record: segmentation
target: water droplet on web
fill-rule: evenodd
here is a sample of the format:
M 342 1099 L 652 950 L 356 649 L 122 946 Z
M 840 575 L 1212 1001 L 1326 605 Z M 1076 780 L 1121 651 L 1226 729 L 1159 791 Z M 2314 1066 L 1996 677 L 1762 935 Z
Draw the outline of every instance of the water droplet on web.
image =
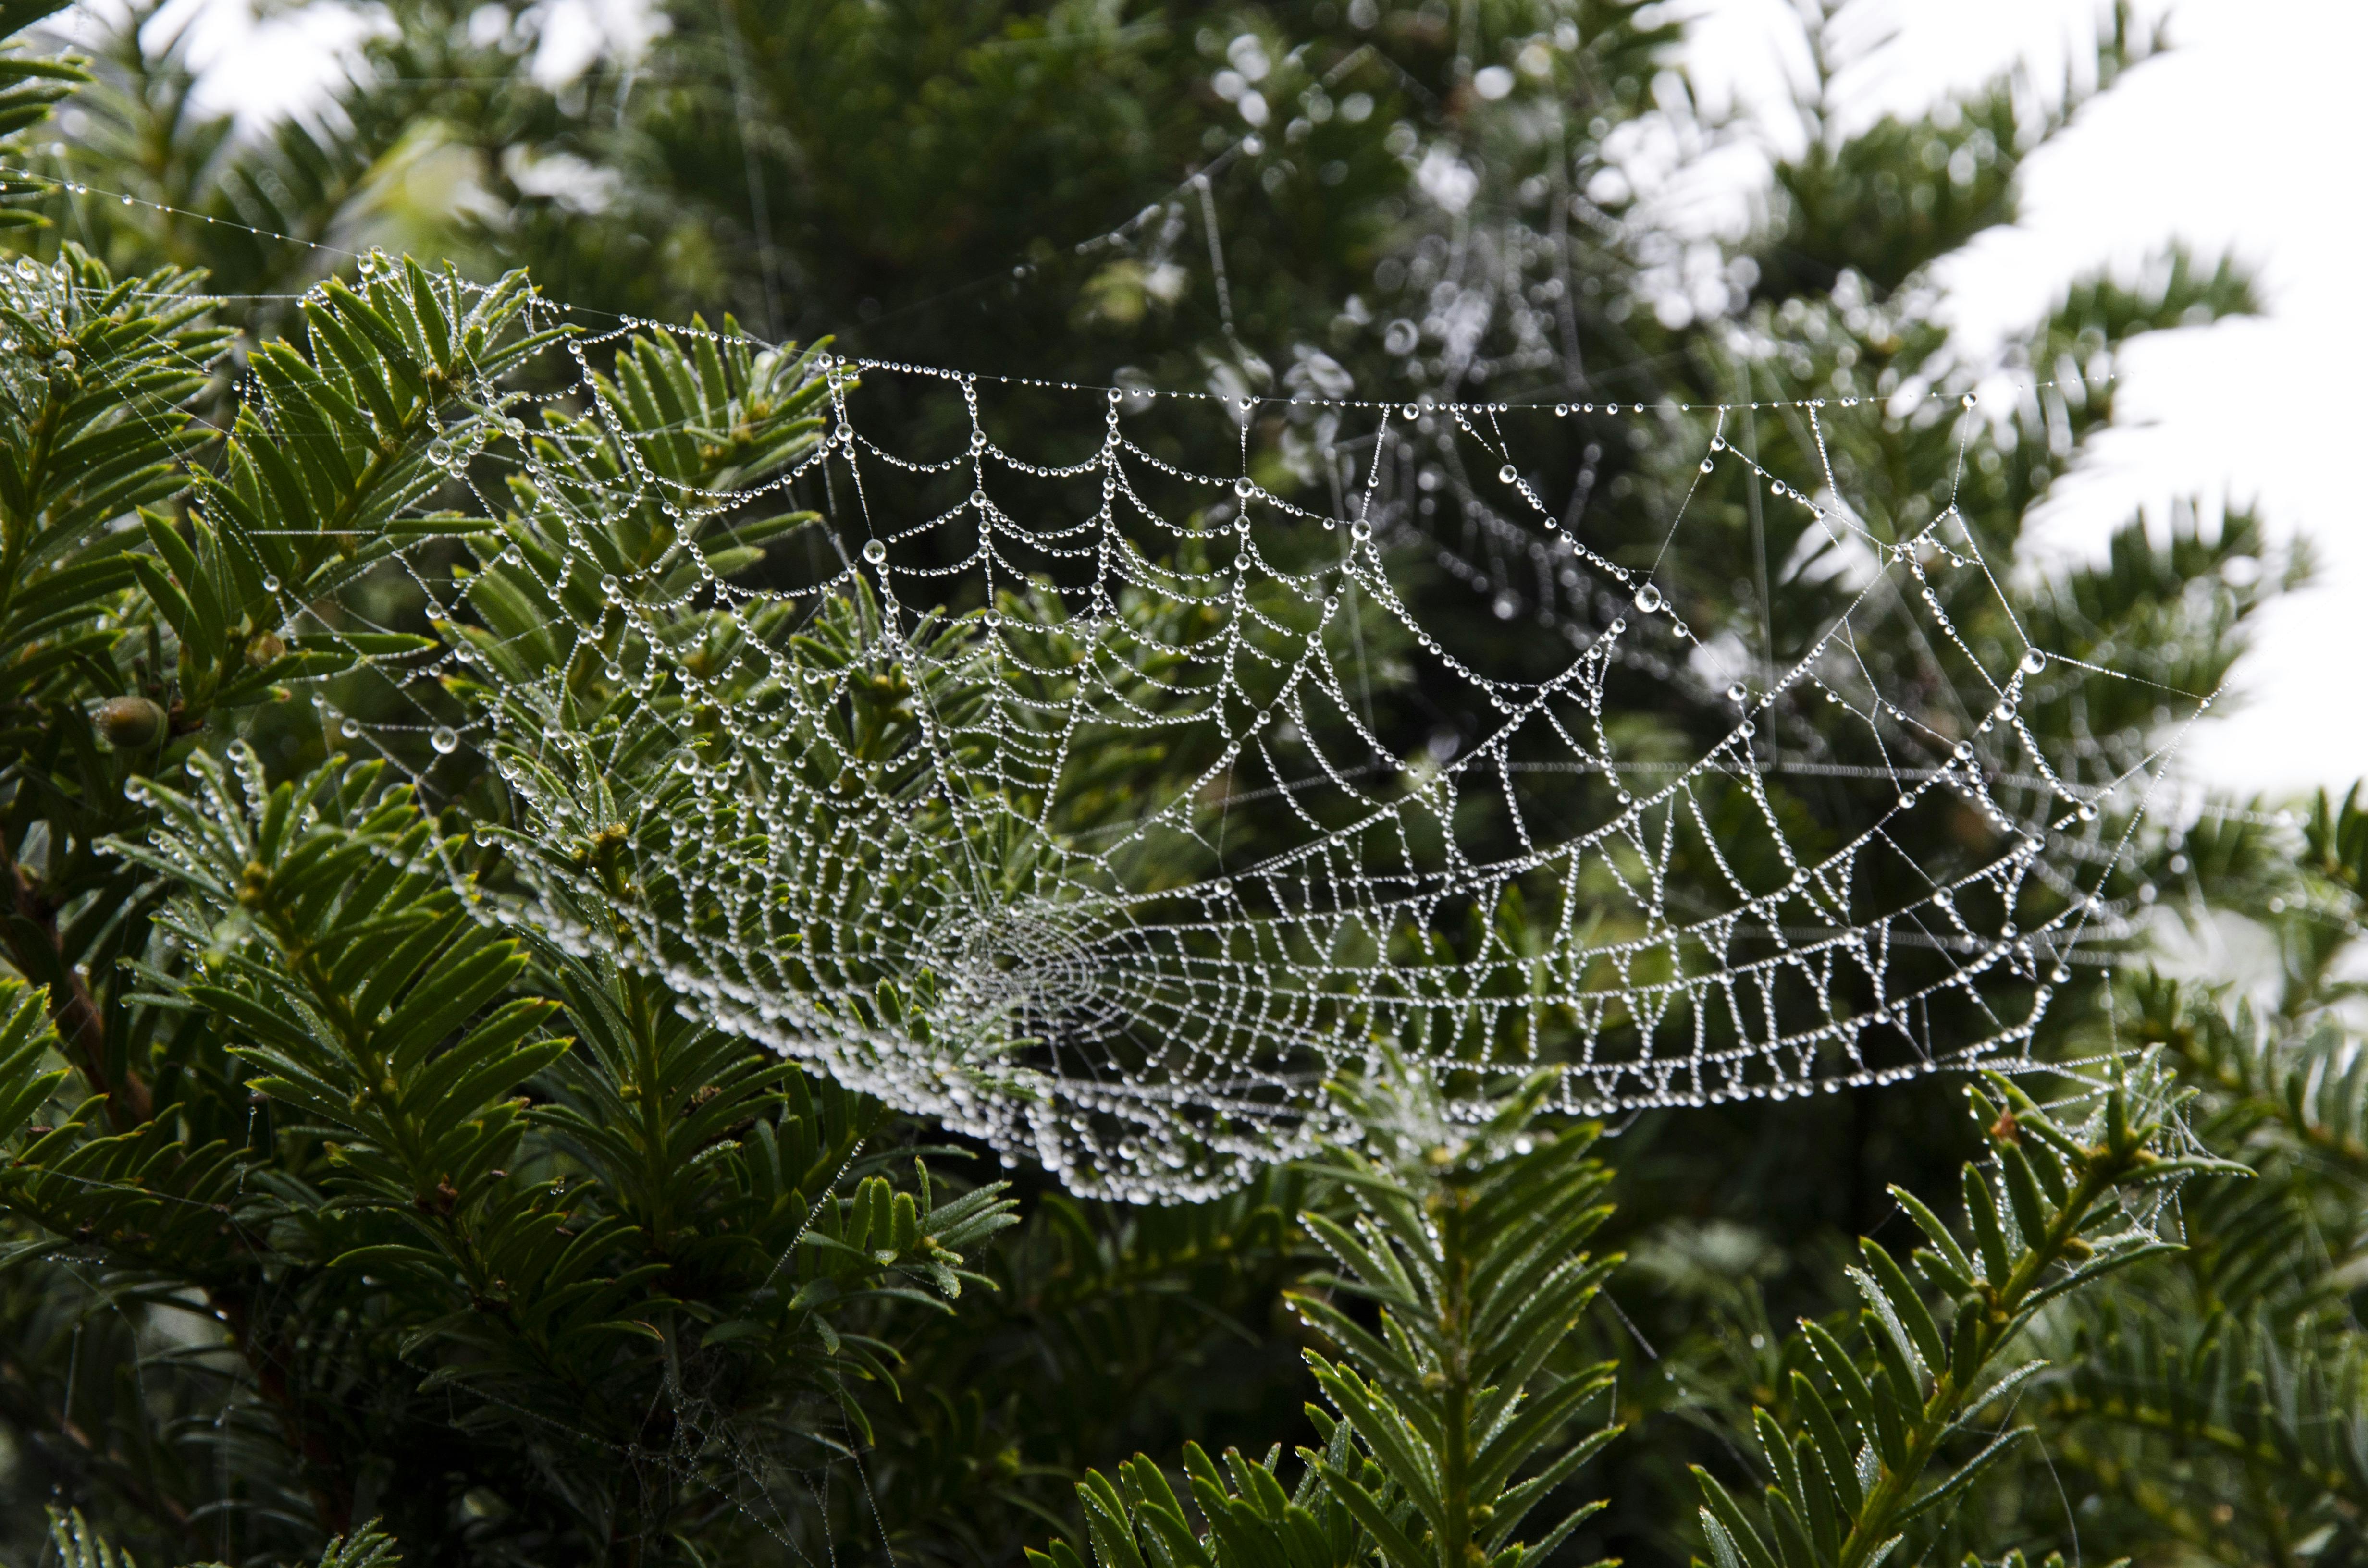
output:
M 1903 792 L 1898 798 L 1897 804 L 1901 810 L 1912 809 L 1916 802 L 1914 796 Z
M 439 754 L 450 755 L 456 750 L 459 744 L 459 737 L 455 730 L 448 725 L 437 726 L 431 733 L 430 743 L 434 750 Z
M 261 580 L 261 585 L 266 593 L 276 594 L 279 591 L 281 585 L 276 575 L 266 574 Z
M 350 718 L 342 721 L 339 726 L 339 733 L 345 739 L 356 739 L 361 734 L 361 727 L 358 722 Z
M 1557 416 L 1566 417 L 1570 412 L 1570 406 L 1566 403 L 1557 403 L 1554 411 Z
M 1246 475 L 1235 479 L 1233 485 L 1235 493 L 1238 497 L 1247 498 L 1252 495 L 1257 489 L 1255 483 Z
M 20 258 L 16 267 L 17 275 L 24 280 L 30 281 L 37 278 L 40 270 L 39 265 L 30 258 Z
M 1748 699 L 1748 688 L 1741 683 L 1737 682 L 1730 685 L 1726 689 L 1725 695 L 1729 700 L 1741 705 Z
M 441 437 L 430 440 L 426 449 L 428 460 L 438 466 L 447 466 L 452 461 L 453 450 L 449 441 Z
M 1498 474 L 1499 481 L 1509 485 L 1517 481 L 1517 472 L 1512 464 L 1508 463 L 1499 468 Z
M 1411 422 L 1419 416 L 1419 411 L 1416 404 L 1408 403 L 1402 408 L 1402 416 Z
M 1712 460 L 1704 459 L 1700 465 L 1700 472 L 1706 474 L 1713 472 L 1714 465 Z
M 677 756 L 674 765 L 676 772 L 688 776 L 696 773 L 699 767 L 699 760 L 695 754 L 686 751 Z
M 1634 597 L 1634 602 L 1638 609 L 1646 614 L 1656 613 L 1664 603 L 1662 594 L 1656 585 L 1648 582 L 1638 587 Z
M 879 540 L 873 540 L 867 542 L 862 548 L 862 554 L 866 561 L 876 565 L 885 561 L 887 554 L 886 545 Z
M 2044 654 L 2037 649 L 2032 649 L 2027 652 L 2021 662 L 2021 667 L 2024 673 L 2035 675 L 2042 672 L 2045 666 L 2046 659 Z

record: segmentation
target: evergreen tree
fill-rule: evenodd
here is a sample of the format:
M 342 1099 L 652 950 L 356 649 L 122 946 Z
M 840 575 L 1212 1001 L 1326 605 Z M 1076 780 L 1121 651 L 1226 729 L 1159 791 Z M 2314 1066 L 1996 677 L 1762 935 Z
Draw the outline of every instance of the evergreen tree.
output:
M 11 207 L 50 219 L 6 287 L 6 557 L 0 585 L 9 996 L 0 1061 L 8 1223 L 0 1415 L 12 1440 L 8 1551 L 34 1560 L 43 1503 L 64 1501 L 147 1560 L 661 1561 L 905 1552 L 951 1562 L 1468 1564 L 1541 1557 L 1852 1564 L 2052 1549 L 2248 1562 L 2354 1556 L 2367 1467 L 2351 1292 L 2363 1080 L 2345 1015 L 2368 829 L 2350 801 L 2292 830 L 2254 811 L 2146 836 L 2108 892 L 2273 932 L 2284 969 L 2273 997 L 2153 979 L 2135 957 L 2059 1003 L 2044 1047 L 2068 1062 L 2119 1050 L 2042 1106 L 2000 1084 L 1964 1119 L 1954 1083 L 1642 1118 L 1611 1144 L 1536 1118 L 1533 1085 L 1461 1131 L 1392 1084 L 1353 1085 L 1370 1145 L 1207 1205 L 1144 1210 L 975 1180 L 969 1149 L 677 1015 L 646 981 L 471 922 L 441 871 L 492 806 L 489 781 L 455 775 L 427 802 L 280 694 L 438 629 L 283 640 L 263 573 L 299 590 L 351 578 L 438 498 L 431 435 L 480 415 L 451 402 L 460 365 L 531 364 L 523 278 L 472 297 L 449 270 L 352 268 L 310 242 L 395 238 L 488 277 L 514 264 L 578 307 L 680 319 L 726 304 L 761 332 L 944 365 L 1167 384 L 1704 403 L 1967 386 L 1923 285 L 1934 264 L 2012 212 L 2014 167 L 2078 106 L 2031 125 L 2006 82 L 1929 120 L 1811 138 L 1762 227 L 1677 302 L 1668 244 L 1614 196 L 1620 136 L 1669 93 L 1668 29 L 1625 6 L 680 6 L 647 59 L 549 90 L 528 80 L 531 30 L 407 0 L 328 116 L 245 144 L 191 116 L 187 63 L 131 29 L 101 53 L 55 153 L 24 134 L 75 71 L 10 55 L 0 99 L 15 162 L 68 181 Z M 1992 561 L 2011 563 L 2025 516 L 2112 415 L 2112 358 L 2137 333 L 2251 307 L 2241 275 L 2172 256 L 2146 288 L 2083 284 L 2015 352 L 2054 381 L 1977 432 L 1959 504 Z M 2035 642 L 2102 662 L 2140 648 L 2166 686 L 2214 689 L 2279 576 L 2250 518 L 2154 538 L 2133 523 L 2101 563 L 2011 592 Z M 1672 597 L 1773 667 L 1832 611 L 1789 520 L 1744 486 L 1710 494 Z M 1536 581 L 1512 544 L 1458 520 L 1450 470 L 1433 537 L 1402 562 L 1423 615 L 1496 669 L 1535 668 L 1534 617 L 1608 618 L 1604 582 Z M 1621 561 L 1645 559 L 1692 430 L 1634 449 L 1606 422 L 1540 481 Z M 1953 427 L 1904 415 L 1831 454 L 1886 539 L 1931 516 Z M 768 417 L 712 461 L 744 476 L 789 463 L 814 439 L 811 364 L 791 352 L 718 367 Z M 2032 721 L 2118 770 L 2161 740 L 2150 699 L 2101 709 L 2066 694 Z M 1269 488 L 1321 487 L 1329 436 L 1280 415 L 1254 432 Z M 1388 691 L 1383 733 L 1408 751 L 1457 717 L 1439 692 Z M 1742 436 L 1771 468 L 1809 457 L 1812 433 L 1766 414 Z M 438 209 L 409 199 L 420 170 L 464 170 L 487 198 Z M 290 431 L 343 444 L 347 463 L 281 475 Z M 646 335 L 623 358 L 694 379 L 678 344 Z M 2120 31 L 2100 57 L 2102 87 L 2153 46 Z M 109 1561 L 81 1520 L 57 1525 L 61 1555 Z M 951 415 L 919 399 L 894 417 L 926 434 Z M 1699 722 L 1638 706 L 1638 733 Z

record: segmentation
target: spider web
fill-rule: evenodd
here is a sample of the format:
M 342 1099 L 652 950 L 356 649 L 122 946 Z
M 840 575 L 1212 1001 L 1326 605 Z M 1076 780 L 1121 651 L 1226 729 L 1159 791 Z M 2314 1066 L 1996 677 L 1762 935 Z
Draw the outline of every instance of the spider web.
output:
M 532 442 L 494 420 L 446 460 L 464 484 L 494 469 L 562 525 L 547 550 L 504 549 L 457 578 L 405 557 L 452 651 L 375 667 L 404 690 L 474 689 L 478 717 L 430 730 L 435 753 L 484 752 L 507 788 L 510 824 L 492 827 L 520 879 L 479 907 L 663 983 L 696 1016 L 1051 1170 L 1075 1190 L 1141 1200 L 1209 1195 L 1337 1135 L 1324 1085 L 1340 1075 L 1417 1072 L 1467 1097 L 1508 1074 L 1551 1074 L 1556 1108 L 1584 1115 L 1836 1091 L 1950 1067 L 2019 1067 L 2082 938 L 2125 935 L 2124 911 L 2097 896 L 2165 756 L 2136 742 L 2051 750 L 2025 710 L 2119 676 L 2030 646 L 1952 495 L 1930 520 L 1884 538 L 1823 472 L 1782 477 L 1725 439 L 1734 409 L 1234 398 L 1050 383 L 808 354 L 791 374 L 820 382 L 821 438 L 759 484 L 705 490 L 664 477 L 589 385 L 595 357 L 654 332 L 774 354 L 741 336 L 640 325 L 573 341 L 576 373 Z M 1734 638 L 1679 581 L 1696 487 L 1736 481 L 1809 518 L 1829 613 L 1798 655 L 1741 681 Z M 1541 478 L 1606 426 L 1637 444 L 1688 443 L 1656 557 L 1615 561 Z M 655 500 L 685 538 L 803 498 L 818 506 L 746 575 L 678 543 L 638 567 L 618 558 L 614 520 Z M 888 391 L 960 408 L 952 426 L 916 436 L 870 412 Z M 1783 404 L 1815 434 L 1892 415 L 1877 399 Z M 484 630 L 506 582 L 554 612 L 501 641 Z M 1461 583 L 1494 614 L 1437 614 L 1440 585 Z M 402 724 L 344 722 L 426 766 Z M 544 649 L 525 675 L 503 653 L 529 634 Z M 1233 446 L 1232 472 L 1178 458 Z

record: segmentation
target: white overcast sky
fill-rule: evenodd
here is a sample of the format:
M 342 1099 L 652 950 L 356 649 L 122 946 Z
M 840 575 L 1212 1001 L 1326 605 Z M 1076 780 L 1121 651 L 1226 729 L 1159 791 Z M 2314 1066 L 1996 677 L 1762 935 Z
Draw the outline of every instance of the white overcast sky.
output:
M 2067 557 L 2093 551 L 2108 528 L 2140 509 L 2159 520 L 2175 495 L 2254 506 L 2281 538 L 2308 537 L 2323 566 L 2319 585 L 2274 607 L 2237 683 L 2245 702 L 2189 741 L 2180 771 L 2220 789 L 2286 794 L 2368 776 L 2368 537 L 2348 387 L 2368 358 L 2368 300 L 2361 286 L 2367 187 L 2354 147 L 2359 62 L 2368 59 L 2368 5 L 2360 0 L 2137 0 L 2145 17 L 2168 19 L 2174 46 L 2084 108 L 2068 131 L 2026 164 L 2021 222 L 1985 236 L 1946 275 L 1956 333 L 1975 351 L 2033 323 L 2071 278 L 2102 266 L 2134 271 L 2174 236 L 2214 256 L 2227 249 L 2258 270 L 2270 305 L 2266 317 L 2151 335 L 2124 355 L 2116 425 L 2034 522 L 2043 549 Z M 1848 115 L 1914 110 L 2021 64 L 2038 84 L 2055 84 L 2090 61 L 2100 10 L 2088 0 L 1850 0 L 1841 15 Z M 183 0 L 176 9 L 202 7 L 210 99 L 248 116 L 266 116 L 302 100 L 329 75 L 333 51 L 368 24 L 351 8 L 304 6 L 258 28 L 243 0 Z M 1693 18 L 1689 63 L 1705 106 L 1746 117 L 1777 148 L 1798 134 L 1783 106 L 1808 69 L 1793 0 L 1671 0 Z M 639 27 L 637 0 L 553 0 L 544 63 L 563 70 Z
M 2142 13 L 2168 20 L 2174 48 L 2134 71 L 2025 165 L 2021 222 L 1986 235 L 1946 272 L 1956 331 L 1972 347 L 2032 324 L 2071 278 L 2105 266 L 2129 272 L 2174 236 L 2213 256 L 2228 250 L 2259 271 L 2268 314 L 2140 339 L 2123 358 L 2116 425 L 2033 521 L 2043 549 L 2072 557 L 2094 551 L 2107 529 L 2141 509 L 2159 520 L 2176 495 L 2256 507 L 2280 538 L 2308 537 L 2323 567 L 2318 585 L 2277 605 L 2265 619 L 2256 653 L 2237 671 L 2241 708 L 2196 730 L 2180 761 L 2183 773 L 2225 790 L 2289 793 L 2368 776 L 2368 515 L 2354 455 L 2361 449 L 2348 388 L 2368 360 L 2368 299 L 2361 286 L 2367 189 L 2356 152 L 2360 62 L 2368 59 L 2368 5 L 2345 0 L 2139 0 Z M 2099 12 L 2084 0 L 1859 0 L 1843 13 L 1862 45 L 1843 78 L 1853 111 L 1869 118 L 1977 85 L 2021 62 L 2038 83 L 2056 83 L 2091 58 Z M 1742 108 L 1776 102 L 1807 64 L 1787 0 L 1698 0 L 1691 65 L 1705 99 Z

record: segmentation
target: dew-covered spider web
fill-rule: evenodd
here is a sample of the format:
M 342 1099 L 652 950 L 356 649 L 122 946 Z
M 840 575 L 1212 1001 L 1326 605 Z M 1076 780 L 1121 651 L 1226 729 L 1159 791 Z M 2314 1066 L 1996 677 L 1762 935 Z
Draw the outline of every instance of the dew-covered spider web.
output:
M 2019 1067 L 2082 938 L 2122 934 L 2123 911 L 2097 895 L 2164 756 L 2081 733 L 2084 692 L 2133 678 L 2032 647 L 1942 472 L 1922 517 L 1873 522 L 1827 453 L 1901 407 L 1839 397 L 1747 409 L 1235 398 L 1039 382 L 771 349 L 734 334 L 640 325 L 552 349 L 541 391 L 489 388 L 437 456 L 487 524 L 400 557 L 445 644 L 336 688 L 345 731 L 438 770 L 484 756 L 503 781 L 507 880 L 485 883 L 479 907 L 657 981 L 704 1019 L 1051 1170 L 1076 1189 L 1140 1199 L 1210 1194 L 1335 1134 L 1325 1084 L 1343 1074 L 1418 1073 L 1460 1095 L 1512 1074 L 1549 1073 L 1558 1108 L 1583 1114 L 1812 1094 L 1974 1064 Z M 1738 608 L 1752 568 L 1728 555 L 1746 498 L 1753 528 L 1798 536 L 1783 577 L 1810 616 L 1782 657 L 1771 602 Z M 1663 459 L 1614 529 L 1585 499 L 1605 441 Z M 1747 416 L 1788 421 L 1800 472 L 1768 468 L 1736 438 Z M 290 627 L 365 623 L 354 602 L 290 608 Z M 1983 415 L 1953 397 L 1912 411 L 1964 431 Z

